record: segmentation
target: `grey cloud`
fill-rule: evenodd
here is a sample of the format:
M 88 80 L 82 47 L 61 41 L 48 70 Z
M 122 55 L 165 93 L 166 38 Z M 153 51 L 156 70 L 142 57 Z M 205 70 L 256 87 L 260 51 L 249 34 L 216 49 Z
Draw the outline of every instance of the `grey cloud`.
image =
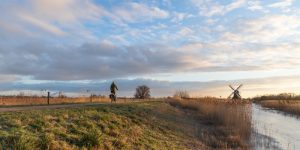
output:
M 224 50 L 213 49 L 209 50 L 212 44 L 205 44 L 196 50 L 192 49 L 177 49 L 161 44 L 145 44 L 129 46 L 117 46 L 109 42 L 94 43 L 90 42 L 77 46 L 68 46 L 70 45 L 61 46 L 53 45 L 43 41 L 27 42 L 22 45 L 14 47 L 2 45 L 0 48 L 1 55 L 0 64 L 1 75 L 6 75 L 29 76 L 37 80 L 85 80 L 123 78 L 134 76 L 142 76 L 147 74 L 164 73 L 193 72 L 235 71 L 261 70 L 271 68 L 283 68 L 300 64 L 295 60 L 290 58 L 298 58 L 297 54 L 284 54 L 272 52 L 271 56 L 264 56 L 271 47 L 266 47 L 262 50 L 254 52 L 247 52 L 241 53 L 240 50 L 232 51 L 232 48 Z M 283 62 L 280 66 L 276 66 L 279 62 Z M 293 61 L 284 61 L 288 59 Z M 295 48 L 295 52 L 299 49 Z
M 86 43 L 78 47 L 65 47 L 46 44 L 40 44 L 44 42 L 37 42 L 35 43 L 28 43 L 17 47 L 12 50 L 1 49 L 1 53 L 3 57 L 0 61 L 1 74 L 10 74 L 31 76 L 35 79 L 44 80 L 68 80 L 103 79 L 121 77 L 150 73 L 175 71 L 188 65 L 190 65 L 180 61 L 181 57 L 181 54 L 171 52 L 173 51 L 158 49 L 163 47 L 153 45 L 126 47 L 118 47 L 111 44 L 105 43 L 96 44 L 92 43 Z

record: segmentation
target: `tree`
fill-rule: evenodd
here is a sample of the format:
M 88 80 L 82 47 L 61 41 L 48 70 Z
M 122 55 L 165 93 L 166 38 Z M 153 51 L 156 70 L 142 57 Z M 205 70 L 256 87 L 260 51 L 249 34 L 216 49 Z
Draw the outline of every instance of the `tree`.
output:
M 189 98 L 190 97 L 188 92 L 186 91 L 178 90 L 178 92 L 177 90 L 173 96 L 175 98 L 182 98 L 180 99 Z
M 136 92 L 134 96 L 135 98 L 140 99 L 150 98 L 150 88 L 149 87 L 145 85 L 140 85 L 142 86 L 138 86 L 136 89 Z

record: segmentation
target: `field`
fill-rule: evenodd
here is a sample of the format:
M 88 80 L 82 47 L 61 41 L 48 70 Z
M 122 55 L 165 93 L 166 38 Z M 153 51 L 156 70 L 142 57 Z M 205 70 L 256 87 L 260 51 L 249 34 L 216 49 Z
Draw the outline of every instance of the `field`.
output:
M 300 116 L 300 100 L 264 100 L 262 101 L 258 101 L 258 103 L 262 105 L 264 107 L 274 109 L 285 112 L 286 113 L 295 115 Z
M 9 97 L 0 97 L 0 105 L 4 106 L 21 105 L 39 105 L 48 104 L 48 100 L 47 97 L 43 97 L 25 96 L 11 96 Z M 52 97 L 49 99 L 49 103 L 52 104 L 57 104 L 74 103 L 78 103 L 97 102 L 109 102 L 111 101 L 107 98 L 101 97 L 73 97 L 75 98 L 67 97 Z
M 9 112 L 1 113 L 0 118 L 0 144 L 2 149 L 197 149 L 220 148 L 225 149 L 229 148 L 244 149 L 249 149 L 248 142 L 251 130 L 251 121 L 246 108 L 248 104 L 231 104 L 224 101 L 219 101 L 169 100 L 164 101 L 131 103 L 103 104 L 78 108 L 51 109 L 45 110 L 35 110 L 19 112 Z

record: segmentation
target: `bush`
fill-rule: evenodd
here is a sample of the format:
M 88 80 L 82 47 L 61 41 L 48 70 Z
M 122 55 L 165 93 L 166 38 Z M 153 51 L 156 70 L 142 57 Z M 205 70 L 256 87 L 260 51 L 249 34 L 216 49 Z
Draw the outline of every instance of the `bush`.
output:
M 186 98 L 190 98 L 189 93 L 187 91 L 183 91 L 179 90 L 178 91 L 177 90 L 173 96 L 175 98 L 179 98 L 183 99 Z
M 140 85 L 142 86 L 138 86 L 136 89 L 136 92 L 134 96 L 135 98 L 140 99 L 150 98 L 150 88 L 149 87 L 145 85 Z

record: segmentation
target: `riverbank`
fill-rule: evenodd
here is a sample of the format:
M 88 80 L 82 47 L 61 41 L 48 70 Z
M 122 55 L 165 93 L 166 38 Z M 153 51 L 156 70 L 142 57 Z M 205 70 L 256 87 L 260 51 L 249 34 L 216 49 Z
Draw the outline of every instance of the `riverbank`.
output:
M 266 108 L 274 109 L 277 110 L 300 117 L 300 100 L 264 100 L 255 102 Z

